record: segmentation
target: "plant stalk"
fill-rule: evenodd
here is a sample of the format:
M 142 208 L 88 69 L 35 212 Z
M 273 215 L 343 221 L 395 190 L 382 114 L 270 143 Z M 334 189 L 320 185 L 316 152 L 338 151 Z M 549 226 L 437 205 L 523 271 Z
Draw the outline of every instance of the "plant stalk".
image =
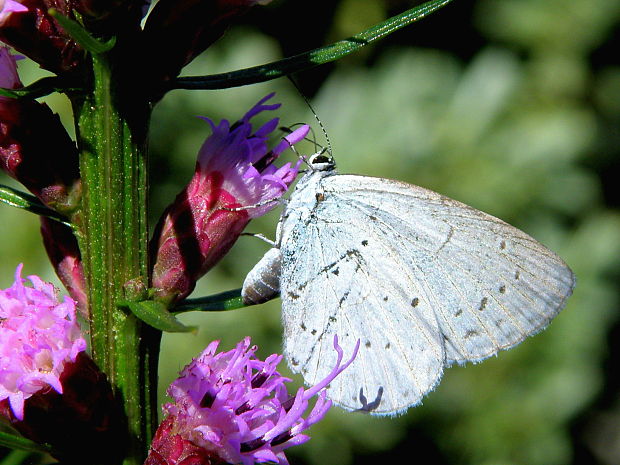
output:
M 136 289 L 148 287 L 147 168 L 146 137 L 151 108 L 138 92 L 134 93 L 120 86 L 128 81 L 114 75 L 115 71 L 105 53 L 93 57 L 92 90 L 85 95 L 72 96 L 77 128 L 83 196 L 79 217 L 74 219 L 81 229 L 80 248 L 87 282 L 90 317 L 90 336 L 93 359 L 107 375 L 118 397 L 123 403 L 128 435 L 127 451 L 124 463 L 130 465 L 142 465 L 156 424 L 156 375 L 160 334 L 117 305 L 118 300 L 134 300 L 140 298 Z M 131 280 L 132 286 L 125 286 Z

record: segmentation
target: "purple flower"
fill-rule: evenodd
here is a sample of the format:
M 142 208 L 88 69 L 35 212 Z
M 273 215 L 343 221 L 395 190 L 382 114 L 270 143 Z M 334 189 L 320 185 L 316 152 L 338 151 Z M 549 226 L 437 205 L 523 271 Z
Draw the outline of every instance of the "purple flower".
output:
M 64 463 L 82 463 L 85 457 L 97 457 L 96 463 L 117 463 L 124 452 L 124 435 L 122 411 L 114 396 L 109 382 L 86 352 L 86 343 L 78 326 L 74 301 L 67 297 L 59 301 L 55 287 L 35 276 L 29 276 L 31 287 L 21 277 L 22 264 L 16 270 L 14 285 L 0 292 L 0 416 L 25 437 L 42 444 L 49 444 L 52 448 L 52 455 Z
M 209 464 L 222 463 L 250 465 L 254 463 L 275 462 L 281 464 L 288 463 L 283 451 L 292 446 L 305 443 L 310 437 L 302 433 L 325 416 L 332 403 L 327 399 L 325 387 L 352 362 L 357 353 L 359 341 L 350 360 L 341 366 L 343 352 L 334 337 L 334 347 L 338 354 L 337 364 L 328 376 L 317 385 L 309 389 L 300 388 L 294 396 L 289 396 L 285 384 L 291 380 L 283 377 L 276 369 L 282 355 L 272 354 L 264 362 L 253 357 L 258 347 L 251 346 L 249 336 L 239 343 L 236 348 L 228 352 L 216 353 L 219 341 L 212 342 L 199 357 L 186 366 L 177 380 L 172 383 L 167 392 L 175 401 L 164 406 L 167 416 L 158 429 L 145 465 L 166 464 Z M 306 417 L 302 416 L 308 408 L 309 399 L 317 396 L 314 406 Z
M 11 89 L 22 87 L 22 84 L 17 72 L 17 59 L 21 58 L 10 53 L 10 49 L 0 43 L 0 87 Z M 9 98 L 0 95 L 0 100 L 5 100 Z M 0 22 L 4 13 L 5 12 L 0 12 Z
M 296 177 L 300 163 L 293 165 L 288 163 L 278 168 L 273 163 L 283 151 L 304 138 L 310 129 L 306 124 L 287 136 L 272 150 L 268 148 L 267 139 L 278 125 L 278 118 L 274 118 L 255 131 L 250 121 L 254 116 L 266 110 L 276 110 L 280 104 L 264 104 L 274 94 L 270 94 L 255 105 L 243 118 L 232 125 L 228 120 L 223 120 L 217 125 L 208 118 L 204 118 L 212 127 L 212 134 L 207 138 L 199 152 L 195 173 L 190 182 L 163 214 L 157 227 L 152 242 L 153 261 L 154 265 L 152 281 L 160 299 L 172 301 L 182 299 L 193 290 L 196 280 L 206 273 L 232 246 L 250 220 L 266 213 L 277 205 L 279 199 Z
M 17 1 L 11 0 L 0 0 L 0 27 L 2 23 L 10 13 L 19 12 L 23 12 L 29 9 Z
M 37 392 L 51 388 L 59 393 L 64 392 L 60 377 L 67 362 L 75 362 L 78 354 L 86 349 L 86 344 L 76 320 L 75 302 L 67 297 L 59 302 L 56 290 L 52 284 L 44 282 L 36 276 L 29 276 L 32 287 L 24 286 L 25 280 L 21 278 L 22 264 L 16 268 L 14 285 L 5 290 L 0 290 L 0 401 L 7 399 L 14 416 L 21 421 L 24 416 L 24 402 Z

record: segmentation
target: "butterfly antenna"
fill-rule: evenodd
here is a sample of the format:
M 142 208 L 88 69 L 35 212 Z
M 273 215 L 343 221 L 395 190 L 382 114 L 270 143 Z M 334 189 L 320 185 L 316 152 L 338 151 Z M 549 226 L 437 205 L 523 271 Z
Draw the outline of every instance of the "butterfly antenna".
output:
M 307 136 L 302 139 L 310 142 L 314 145 L 315 153 L 324 152 L 326 149 L 316 142 L 316 134 L 313 128 L 309 126 L 309 130 L 311 134 L 311 138 Z M 289 144 L 289 148 L 311 169 L 313 169 L 308 161 L 308 157 L 299 153 L 294 146 Z M 290 127 L 282 126 L 278 129 L 289 134 L 293 132 L 293 127 L 304 125 L 304 123 L 293 123 Z
M 325 127 L 311 104 L 308 99 L 293 78 L 289 75 L 287 76 L 302 97 L 306 104 L 312 112 L 314 117 L 318 123 L 324 135 L 327 142 L 327 150 L 330 156 L 334 155 L 333 154 L 331 142 Z M 318 148 L 321 146 L 317 144 Z M 313 134 L 314 137 L 314 131 Z
M 311 133 L 311 137 L 306 136 L 302 139 L 313 144 L 315 152 L 316 154 L 320 151 L 324 151 L 326 149 L 317 142 L 316 134 L 313 127 L 309 126 L 309 132 Z M 283 126 L 279 127 L 280 130 L 289 134 L 293 132 L 293 128 L 297 126 L 301 126 L 306 123 L 295 123 L 290 126 Z

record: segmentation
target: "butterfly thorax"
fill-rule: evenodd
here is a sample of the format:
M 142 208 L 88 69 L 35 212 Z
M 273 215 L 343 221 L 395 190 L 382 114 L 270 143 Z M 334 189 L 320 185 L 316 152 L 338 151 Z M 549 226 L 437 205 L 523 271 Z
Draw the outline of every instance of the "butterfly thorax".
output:
M 313 161 L 313 157 L 311 157 L 308 163 L 310 169 L 306 171 L 296 185 L 294 190 L 289 199 L 280 219 L 279 229 L 284 233 L 286 229 L 301 224 L 306 224 L 310 221 L 315 210 L 325 198 L 324 185 L 324 179 L 336 174 L 335 165 L 332 158 Z

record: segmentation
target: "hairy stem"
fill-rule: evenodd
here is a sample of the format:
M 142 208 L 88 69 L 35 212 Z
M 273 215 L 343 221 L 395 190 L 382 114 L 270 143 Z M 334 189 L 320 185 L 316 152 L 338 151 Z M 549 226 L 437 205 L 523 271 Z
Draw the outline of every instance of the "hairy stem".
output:
M 79 218 L 75 219 L 81 230 L 80 247 L 87 281 L 90 317 L 91 343 L 94 360 L 108 376 L 124 406 L 128 431 L 128 446 L 125 464 L 138 465 L 142 463 L 155 426 L 156 370 L 160 334 L 141 322 L 131 314 L 116 305 L 118 300 L 131 300 L 137 298 L 134 292 L 126 292 L 128 280 L 133 283 L 131 289 L 148 286 L 147 175 L 146 130 L 150 114 L 149 106 L 139 98 L 140 93 L 132 93 L 120 87 L 125 80 L 114 75 L 115 71 L 105 55 L 93 55 L 92 92 L 72 98 L 77 126 L 81 176 L 84 190 L 83 202 Z

